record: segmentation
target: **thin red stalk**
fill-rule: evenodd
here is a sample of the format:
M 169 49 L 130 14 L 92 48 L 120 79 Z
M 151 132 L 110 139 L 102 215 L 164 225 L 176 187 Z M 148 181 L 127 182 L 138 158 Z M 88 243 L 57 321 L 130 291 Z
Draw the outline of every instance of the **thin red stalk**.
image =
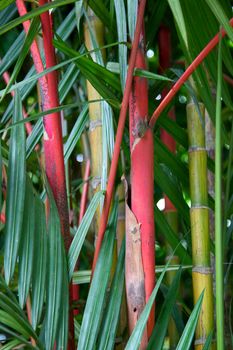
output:
M 223 78 L 229 85 L 233 86 L 233 79 L 229 76 L 227 74 L 223 74 Z M 185 61 L 183 60 L 179 60 L 175 61 L 175 64 L 183 65 L 183 66 L 185 65 Z
M 226 31 L 223 28 L 219 33 L 215 35 L 213 39 L 209 42 L 196 58 L 189 66 L 171 89 L 164 99 L 161 102 L 154 112 L 151 118 L 149 123 L 150 127 L 154 126 L 158 118 L 176 94 L 180 88 L 187 80 L 190 76 L 195 70 L 203 61 L 205 58 L 215 47 L 218 44 L 220 35 L 219 35 L 221 32 L 221 37 L 224 37 L 226 35 Z M 233 25 L 233 17 L 229 22 L 232 27 Z
M 90 175 L 90 161 L 89 158 L 86 162 L 85 171 L 83 181 L 84 179 L 84 184 L 81 198 L 80 205 L 79 222 L 79 226 L 81 222 L 86 210 L 87 200 L 88 196 L 89 182 L 88 180 Z M 72 287 L 73 301 L 77 302 L 79 298 L 79 285 L 77 284 L 73 284 Z M 73 313 L 76 315 L 78 314 L 78 309 L 76 308 Z
M 85 213 L 86 209 L 88 195 L 89 183 L 88 178 L 89 180 L 90 172 L 90 162 L 89 158 L 86 162 L 86 164 L 84 176 L 84 183 L 83 190 L 80 203 L 80 207 L 79 222 L 79 226 L 80 224 L 82 219 Z
M 8 72 L 7 71 L 3 73 L 3 78 L 7 86 L 7 84 L 8 84 L 10 80 L 10 76 Z M 26 130 L 29 135 L 32 131 L 32 127 L 30 122 L 26 122 L 25 125 Z M 23 115 L 25 119 L 27 118 L 27 114 L 23 106 Z M 15 94 L 14 90 L 13 89 L 11 92 L 12 98 Z
M 158 38 L 159 53 L 159 57 L 160 73 L 169 68 L 171 63 L 171 37 L 169 28 L 162 25 L 160 28 Z M 173 153 L 175 153 L 176 149 L 176 145 L 175 140 L 166 130 L 162 129 L 161 132 L 161 139 L 168 149 Z M 165 206 L 164 212 L 169 211 L 176 211 L 175 207 L 168 197 L 164 194 Z M 172 119 L 173 120 L 175 120 L 175 111 L 173 107 L 168 113 L 168 117 Z M 167 92 L 167 91 L 166 87 L 162 92 L 162 99 L 166 96 Z
M 43 117 L 44 129 L 44 144 L 45 162 L 46 174 L 54 196 L 60 217 L 61 229 L 64 239 L 66 250 L 68 250 L 71 239 L 69 232 L 69 220 L 67 199 L 65 177 L 61 123 L 60 113 L 54 113 Z M 57 86 L 57 72 L 52 72 L 44 76 L 39 79 L 41 93 L 43 110 L 54 108 L 60 105 L 59 104 Z M 55 51 L 52 42 L 53 37 L 50 17 L 48 12 L 41 15 L 42 30 L 43 36 L 45 57 L 46 63 L 46 69 L 56 65 Z M 42 72 L 44 69 L 37 43 L 34 40 L 31 46 L 31 51 L 35 67 L 38 72 Z M 70 309 L 69 326 L 68 349 L 75 349 L 74 340 L 74 335 L 73 316 L 71 306 Z M 21 16 L 27 13 L 25 5 L 23 0 L 16 0 L 18 10 Z M 28 32 L 30 25 L 30 21 L 25 21 L 23 24 L 26 32 Z M 72 289 L 70 284 L 70 303 L 72 300 Z M 48 2 L 41 0 L 38 5 L 42 5 Z
M 140 225 L 141 243 L 142 261 L 144 273 L 145 294 L 147 303 L 155 285 L 155 239 L 154 216 L 154 165 L 153 131 L 148 126 L 148 84 L 146 79 L 138 77 L 134 77 L 132 85 L 129 104 L 130 126 L 131 169 L 131 209 L 137 220 Z M 136 68 L 146 69 L 144 45 L 145 40 L 144 35 L 144 30 L 142 30 L 139 41 L 135 65 Z M 147 325 L 148 338 L 151 334 L 154 326 L 155 310 L 154 305 L 149 317 Z
M 112 160 L 109 174 L 108 183 L 106 191 L 102 214 L 101 217 L 99 230 L 97 238 L 95 252 L 93 261 L 92 274 L 95 268 L 101 246 L 104 235 L 106 228 L 113 192 L 118 162 L 119 157 L 120 153 L 120 148 L 123 135 L 124 129 L 128 106 L 129 98 L 133 76 L 138 44 L 143 21 L 144 14 L 146 2 L 146 0 L 141 0 L 140 2 L 137 21 L 135 32 L 134 40 L 132 46 L 127 75 L 126 84 L 123 97 L 116 136 L 116 138 Z

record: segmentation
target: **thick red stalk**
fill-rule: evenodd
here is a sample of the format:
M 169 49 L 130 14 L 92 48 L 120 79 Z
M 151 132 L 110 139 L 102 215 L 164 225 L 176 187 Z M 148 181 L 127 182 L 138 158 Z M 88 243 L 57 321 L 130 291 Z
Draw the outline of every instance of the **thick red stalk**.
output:
M 146 0 L 141 0 L 139 6 L 137 22 L 135 32 L 134 40 L 132 46 L 127 75 L 126 84 L 123 97 L 116 136 L 116 140 L 111 164 L 105 198 L 103 209 L 101 217 L 100 226 L 97 238 L 92 270 L 92 274 L 95 268 L 101 246 L 104 235 L 106 228 L 113 192 L 118 162 L 119 157 L 120 153 L 120 148 L 124 130 L 125 123 L 128 107 L 129 98 L 133 76 L 138 45 L 140 33 L 142 26 L 145 8 Z
M 87 200 L 88 196 L 89 182 L 88 180 L 90 175 L 90 162 L 89 158 L 86 162 L 84 177 L 83 179 L 84 181 L 83 189 L 80 204 L 79 222 L 79 226 L 81 222 L 86 210 Z M 73 301 L 77 302 L 79 298 L 79 285 L 77 284 L 73 284 L 72 287 Z M 76 315 L 78 314 L 78 310 L 76 307 L 74 310 L 74 315 Z
M 142 260 L 143 265 L 146 302 L 147 302 L 155 286 L 155 240 L 154 217 L 154 160 L 153 131 L 148 126 L 148 86 L 147 79 L 139 77 L 134 77 L 132 85 L 129 104 L 130 124 L 130 138 L 131 160 L 131 209 L 137 220 L 140 225 Z M 146 69 L 144 45 L 144 31 L 141 31 L 137 52 L 135 67 L 137 68 Z M 150 337 L 154 326 L 155 312 L 154 305 L 149 317 L 147 325 L 148 337 Z
M 7 84 L 8 84 L 10 80 L 10 76 L 8 72 L 6 70 L 3 74 L 3 78 L 7 86 Z M 26 130 L 29 135 L 32 131 L 32 127 L 30 123 L 31 122 L 26 122 L 25 125 Z M 23 117 L 26 118 L 27 118 L 27 114 L 23 106 Z M 15 94 L 14 90 L 13 89 L 11 92 L 12 98 Z
M 67 199 L 65 177 L 62 134 L 60 113 L 55 113 L 47 115 L 43 118 L 44 128 L 44 144 L 45 162 L 46 174 L 54 196 L 58 210 L 61 224 L 61 229 L 64 239 L 66 250 L 68 250 L 71 239 L 69 232 L 69 220 Z M 43 110 L 54 108 L 60 105 L 59 104 L 57 85 L 57 73 L 54 71 L 40 78 L 39 80 L 41 92 Z M 52 42 L 53 36 L 52 32 L 50 16 L 48 12 L 41 15 L 42 31 L 43 35 L 45 59 L 47 68 L 53 67 L 56 63 L 55 51 Z M 31 46 L 31 52 L 36 70 L 41 73 L 44 69 L 37 43 L 34 40 Z M 75 349 L 74 338 L 73 313 L 70 307 L 68 349 Z M 23 0 L 16 0 L 18 10 L 21 16 L 27 13 L 25 5 Z M 30 25 L 30 20 L 23 23 L 25 31 L 28 32 Z M 39 5 L 44 5 L 47 1 L 39 0 Z M 70 284 L 70 301 L 72 301 L 72 289 Z
M 163 71 L 169 68 L 171 63 L 171 34 L 169 28 L 162 25 L 160 28 L 158 38 L 159 53 L 159 57 L 160 73 L 163 73 Z M 175 153 L 176 149 L 176 145 L 175 140 L 166 130 L 162 129 L 161 132 L 161 139 L 168 149 L 173 153 Z M 176 211 L 175 207 L 168 197 L 164 194 L 165 206 L 164 212 L 165 211 Z M 175 120 L 175 112 L 173 107 L 168 113 L 168 117 L 172 119 L 173 120 Z M 162 99 L 166 96 L 167 92 L 167 91 L 166 87 L 162 92 Z
M 187 81 L 190 76 L 195 70 L 203 61 L 208 54 L 213 50 L 218 43 L 219 42 L 220 34 L 221 32 L 221 37 L 224 37 L 226 35 L 226 31 L 223 28 L 219 33 L 215 35 L 213 39 L 209 42 L 196 58 L 189 66 L 171 89 L 169 92 L 161 102 L 154 112 L 151 118 L 149 124 L 152 128 L 163 111 L 171 101 L 178 91 L 183 84 Z M 233 17 L 229 22 L 232 27 L 233 25 Z

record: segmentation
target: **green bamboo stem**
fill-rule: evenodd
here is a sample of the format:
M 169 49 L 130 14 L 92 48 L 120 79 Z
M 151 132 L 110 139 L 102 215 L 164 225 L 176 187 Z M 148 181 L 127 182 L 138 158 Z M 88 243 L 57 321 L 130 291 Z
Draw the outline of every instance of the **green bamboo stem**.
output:
M 192 274 L 193 284 L 194 303 L 196 303 L 203 290 L 205 290 L 202 308 L 196 329 L 195 346 L 195 350 L 202 349 L 209 334 L 214 328 L 213 296 L 212 273 L 210 262 L 210 249 L 209 226 L 208 190 L 207 181 L 207 155 L 205 147 L 205 136 L 204 125 L 205 109 L 203 104 L 199 102 L 199 108 L 200 114 L 198 113 L 197 108 L 192 102 L 187 105 L 187 115 L 189 146 L 189 159 L 190 189 L 191 205 L 190 214 L 191 224 L 192 246 L 193 268 Z M 213 343 L 209 349 L 214 349 Z
M 218 81 L 217 85 L 216 108 L 216 138 L 215 147 L 216 151 L 215 158 L 215 238 L 216 280 L 216 310 L 217 342 L 217 350 L 224 350 L 224 309 L 223 276 L 223 247 L 222 224 L 222 190 L 221 181 L 222 183 L 221 175 L 222 171 L 221 162 L 221 153 L 222 149 L 221 138 L 221 104 L 222 82 L 222 62 L 221 39 L 219 43 L 218 60 Z
M 98 192 L 100 189 L 102 169 L 103 150 L 102 149 L 102 129 L 101 106 L 101 102 L 97 103 L 93 103 L 89 104 L 89 115 L 90 121 L 89 136 L 91 156 L 91 174 L 92 178 L 91 185 L 93 193 Z M 84 28 L 84 32 L 85 44 L 88 50 L 93 50 L 93 44 L 89 27 L 90 24 L 91 29 L 95 36 L 97 42 L 100 47 L 104 45 L 104 27 L 102 23 L 90 8 L 88 8 L 87 13 L 89 25 L 85 21 Z M 87 92 L 88 100 L 100 100 L 101 98 L 100 94 L 96 91 L 92 85 L 87 81 Z M 97 235 L 99 229 L 100 215 L 101 215 L 100 208 L 98 208 L 94 217 L 94 227 L 95 235 Z M 92 59 L 96 62 L 96 56 L 94 52 L 92 55 Z

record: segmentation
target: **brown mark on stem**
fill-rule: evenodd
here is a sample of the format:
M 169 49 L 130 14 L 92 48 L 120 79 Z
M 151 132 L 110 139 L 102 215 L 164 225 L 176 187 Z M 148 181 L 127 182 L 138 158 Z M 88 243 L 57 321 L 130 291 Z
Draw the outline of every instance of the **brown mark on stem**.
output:
M 142 261 L 141 248 L 141 240 L 140 223 L 138 223 L 136 218 L 134 214 L 131 210 L 127 202 L 128 185 L 124 176 L 121 180 L 124 182 L 125 190 L 125 199 L 126 229 L 126 245 L 125 268 L 126 291 L 127 305 L 128 311 L 129 333 L 132 333 L 143 309 L 145 305 L 145 295 L 144 274 Z M 147 330 L 145 330 L 141 341 L 140 350 L 146 349 L 147 345 Z

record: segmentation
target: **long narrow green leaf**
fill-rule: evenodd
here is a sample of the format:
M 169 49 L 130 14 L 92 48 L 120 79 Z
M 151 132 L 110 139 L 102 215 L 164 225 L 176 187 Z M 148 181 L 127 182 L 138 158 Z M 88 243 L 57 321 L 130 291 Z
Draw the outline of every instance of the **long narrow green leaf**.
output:
M 0 76 L 12 65 L 17 58 L 20 52 L 22 45 L 22 43 L 25 39 L 25 34 L 23 30 L 17 37 L 13 44 L 10 46 L 5 55 L 1 60 L 0 63 Z
M 52 9 L 75 2 L 77 0 L 56 0 L 51 3 L 46 3 L 46 4 L 36 8 L 32 10 L 23 16 L 17 18 L 11 21 L 0 27 L 0 35 L 4 34 L 5 33 L 13 28 L 27 20 L 29 20 L 40 15 L 41 14 L 48 11 L 48 10 Z
M 32 346 L 33 345 L 22 336 L 18 335 L 18 333 L 11 330 L 11 329 L 4 326 L 2 325 L 4 324 L 0 324 L 0 330 L 6 334 L 7 334 L 11 335 L 14 339 L 17 339 L 21 343 L 26 345 L 27 349 L 38 350 L 38 349 L 42 349 L 42 347 Z M 11 347 L 10 349 L 12 349 Z
M 12 130 L 11 137 L 8 172 L 8 188 L 6 204 L 6 214 L 5 237 L 4 264 L 5 278 L 8 285 L 14 272 L 22 230 L 23 215 L 25 191 L 25 182 L 26 178 L 25 167 L 25 142 L 24 125 L 17 125 Z M 22 108 L 19 94 L 17 90 L 16 92 L 14 100 L 15 105 L 14 108 L 14 123 L 22 119 Z
M 68 319 L 69 315 L 69 288 L 68 273 L 68 269 L 66 256 L 64 246 L 63 247 L 63 253 L 62 251 L 63 259 L 63 276 L 62 297 L 62 302 L 60 314 L 61 318 L 61 322 L 58 329 L 58 333 L 57 337 L 56 342 L 57 349 L 67 349 L 67 345 L 69 332 L 69 323 Z
M 165 237 L 169 244 L 172 248 L 174 250 L 176 250 L 176 254 L 177 254 L 182 262 L 187 264 L 191 264 L 192 260 L 188 253 L 179 240 L 177 236 L 170 225 L 169 225 L 162 212 L 155 205 L 154 209 L 155 213 L 155 221 L 158 226 L 158 227 L 161 232 Z
M 61 234 L 61 230 L 59 217 L 55 202 L 52 193 L 50 189 L 47 184 L 47 192 L 49 200 L 50 208 L 49 218 L 48 223 L 48 264 L 46 298 L 46 312 L 44 328 L 45 332 L 45 346 L 47 350 L 52 350 L 54 347 L 54 343 L 57 332 L 59 328 L 63 322 L 62 319 L 65 315 L 60 313 L 61 308 L 62 298 L 64 266 L 65 263 L 63 257 L 63 243 Z
M 139 348 L 141 340 L 147 321 L 148 318 L 153 304 L 164 276 L 167 270 L 168 264 L 169 266 L 169 260 L 162 273 L 156 283 L 156 285 L 144 309 L 141 314 L 139 319 L 127 343 L 125 350 L 136 350 Z
M 32 43 L 39 30 L 40 23 L 39 18 L 38 19 L 37 17 L 32 20 L 28 33 L 26 37 L 18 58 L 18 59 L 14 67 L 14 69 L 11 75 L 9 82 L 1 99 L 2 100 L 8 92 L 13 82 L 17 80 L 17 77 L 23 64 L 26 57 L 30 49 Z
M 109 300 L 106 310 L 104 318 L 100 329 L 101 329 L 99 340 L 99 343 L 97 349 L 102 350 L 110 350 L 114 348 L 116 334 L 121 305 L 124 286 L 124 265 L 125 249 L 125 245 L 123 241 L 118 260 L 116 270 L 113 281 L 111 285 Z
M 127 0 L 127 5 L 128 23 L 129 34 L 131 41 L 132 42 L 133 42 L 135 29 L 136 25 L 137 18 L 138 6 L 138 1 L 136 0 Z
M 123 0 L 114 0 L 115 9 L 117 25 L 118 39 L 118 41 L 122 42 L 126 42 L 127 40 L 126 19 L 125 7 L 124 2 Z M 127 69 L 127 47 L 124 45 L 120 45 L 119 48 L 119 59 L 120 71 L 121 83 L 122 91 L 124 91 L 125 83 L 126 83 Z
M 33 187 L 29 178 L 27 178 L 26 183 L 26 190 L 24 210 L 22 231 L 23 229 L 23 237 L 20 244 L 19 255 L 19 283 L 18 287 L 19 293 L 19 302 L 22 308 L 24 307 L 29 291 L 31 280 L 33 263 L 34 253 L 34 246 L 36 250 L 34 242 L 35 218 L 35 202 L 34 198 Z
M 80 138 L 83 131 L 88 120 L 88 105 L 86 105 L 81 112 L 77 119 L 75 124 L 72 129 L 71 133 L 70 133 L 68 138 L 65 144 L 64 149 L 64 162 L 66 163 L 68 160 L 77 143 Z
M 192 312 L 186 325 L 183 333 L 181 337 L 177 346 L 176 350 L 189 350 L 194 334 L 198 320 L 204 295 L 204 291 L 203 291 L 198 299 L 198 300 Z
M 35 246 L 33 266 L 32 282 L 31 303 L 31 309 L 32 325 L 35 330 L 41 317 L 44 300 L 46 285 L 47 263 L 47 240 L 46 225 L 45 210 L 44 205 L 38 195 L 35 198 L 35 210 L 36 214 L 35 219 Z
M 228 19 L 226 14 L 222 6 L 220 1 L 216 0 L 205 0 L 208 5 L 218 20 L 221 25 L 223 26 L 232 42 L 233 40 L 233 32 L 232 28 L 229 23 L 229 19 Z
M 11 19 L 13 18 L 17 11 L 15 4 L 12 4 L 10 5 L 6 8 L 0 12 L 0 25 L 2 25 L 6 23 Z
M 102 317 L 105 298 L 111 268 L 112 260 L 112 256 L 115 237 L 115 233 L 117 220 L 117 206 L 113 210 L 113 214 L 111 218 L 111 223 L 105 235 L 102 245 L 100 253 L 96 266 L 90 289 L 88 296 L 81 327 L 78 345 L 78 348 L 84 350 L 90 350 L 95 349 L 96 341 Z
M 169 289 L 165 299 L 161 310 L 159 316 L 152 334 L 148 345 L 147 350 L 158 350 L 162 349 L 162 348 L 164 341 L 165 336 L 167 331 L 168 323 L 171 317 L 171 312 L 175 302 L 179 286 L 181 275 L 182 269 L 180 268 L 175 277 Z
M 9 342 L 3 346 L 2 345 L 1 350 L 10 350 L 14 349 L 21 344 L 22 344 L 21 341 L 20 341 L 16 339 L 14 340 L 13 340 Z
M 1 2 L 0 5 L 0 9 L 1 11 L 12 3 L 14 0 L 5 0 Z
M 80 225 L 77 230 L 70 246 L 68 254 L 69 279 L 73 278 L 72 277 L 75 266 L 76 263 L 84 241 L 89 228 L 93 218 L 96 210 L 102 197 L 103 197 L 103 192 L 101 191 L 95 194 L 90 203 L 82 220 Z

